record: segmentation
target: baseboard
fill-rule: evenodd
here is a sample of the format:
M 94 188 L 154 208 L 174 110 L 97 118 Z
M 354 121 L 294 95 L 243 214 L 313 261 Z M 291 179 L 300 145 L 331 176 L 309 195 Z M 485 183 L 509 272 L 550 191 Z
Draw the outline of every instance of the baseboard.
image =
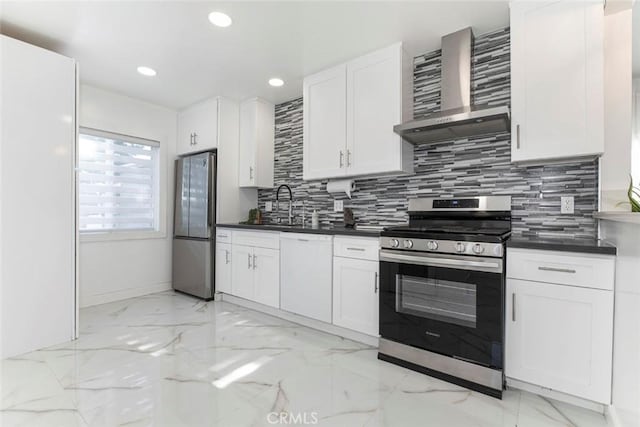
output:
M 614 406 L 608 406 L 606 409 L 605 414 L 608 424 L 614 427 L 623 427 L 623 425 L 620 419 L 616 409 Z
M 594 411 L 604 415 L 605 414 L 607 405 L 574 396 L 547 388 L 506 377 L 506 382 L 507 386 L 522 390 L 563 402 Z
M 374 347 L 378 347 L 378 337 L 375 337 L 327 323 L 292 313 L 234 296 L 226 294 L 217 293 L 214 299 L 217 301 L 224 301 L 255 310 L 311 328 L 369 345 Z
M 80 308 L 83 308 L 106 303 L 118 301 L 165 291 L 172 289 L 171 282 L 164 282 L 145 286 L 119 290 L 95 295 L 85 296 L 82 292 L 82 288 L 80 288 Z
M 606 407 L 605 417 L 606 416 L 609 425 L 616 427 L 640 427 L 640 408 L 636 411 L 632 411 L 624 409 L 618 408 L 613 405 Z

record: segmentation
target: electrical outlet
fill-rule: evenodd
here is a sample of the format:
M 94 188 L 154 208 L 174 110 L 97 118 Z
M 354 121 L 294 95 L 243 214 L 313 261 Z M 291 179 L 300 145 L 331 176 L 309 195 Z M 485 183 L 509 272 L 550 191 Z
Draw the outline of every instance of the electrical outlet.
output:
M 272 212 L 273 208 L 272 203 L 272 201 L 266 201 L 265 204 L 265 211 L 268 212 Z
M 344 204 L 342 200 L 334 200 L 334 212 L 342 212 L 344 208 Z
M 574 197 L 572 196 L 568 196 L 564 197 L 561 197 L 561 213 L 564 214 L 573 214 L 574 212 Z

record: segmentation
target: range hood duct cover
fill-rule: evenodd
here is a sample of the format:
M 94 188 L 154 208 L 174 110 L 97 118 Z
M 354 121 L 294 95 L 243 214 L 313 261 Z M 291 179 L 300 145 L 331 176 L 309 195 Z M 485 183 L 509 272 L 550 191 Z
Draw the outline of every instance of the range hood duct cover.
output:
M 421 119 L 394 126 L 394 132 L 402 136 L 404 140 L 414 144 L 428 143 L 506 131 L 510 128 L 510 115 L 509 108 L 505 106 L 471 106 L 471 61 L 474 36 L 470 27 L 442 37 L 441 94 L 441 111 Z

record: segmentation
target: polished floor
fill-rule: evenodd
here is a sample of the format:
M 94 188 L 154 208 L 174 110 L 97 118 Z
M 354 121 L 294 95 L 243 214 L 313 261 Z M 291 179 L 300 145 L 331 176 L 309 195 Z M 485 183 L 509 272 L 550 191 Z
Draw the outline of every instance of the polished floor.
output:
M 552 426 L 607 426 L 605 418 L 600 414 L 518 391 L 507 391 L 501 401 L 377 360 L 375 349 L 370 347 L 224 302 L 202 302 L 183 295 L 167 292 L 84 309 L 81 313 L 81 336 L 78 340 L 1 362 L 1 426 L 230 426 L 309 425 L 334 426 L 428 426 L 432 427 L 507 426 L 529 427 Z

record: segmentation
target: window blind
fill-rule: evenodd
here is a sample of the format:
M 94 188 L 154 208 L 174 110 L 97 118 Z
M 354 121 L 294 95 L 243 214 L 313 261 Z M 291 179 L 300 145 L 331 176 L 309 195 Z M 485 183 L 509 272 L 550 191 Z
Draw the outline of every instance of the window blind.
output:
M 81 128 L 79 138 L 79 228 L 81 232 L 132 230 L 158 230 L 159 168 L 159 142 L 87 128 Z

